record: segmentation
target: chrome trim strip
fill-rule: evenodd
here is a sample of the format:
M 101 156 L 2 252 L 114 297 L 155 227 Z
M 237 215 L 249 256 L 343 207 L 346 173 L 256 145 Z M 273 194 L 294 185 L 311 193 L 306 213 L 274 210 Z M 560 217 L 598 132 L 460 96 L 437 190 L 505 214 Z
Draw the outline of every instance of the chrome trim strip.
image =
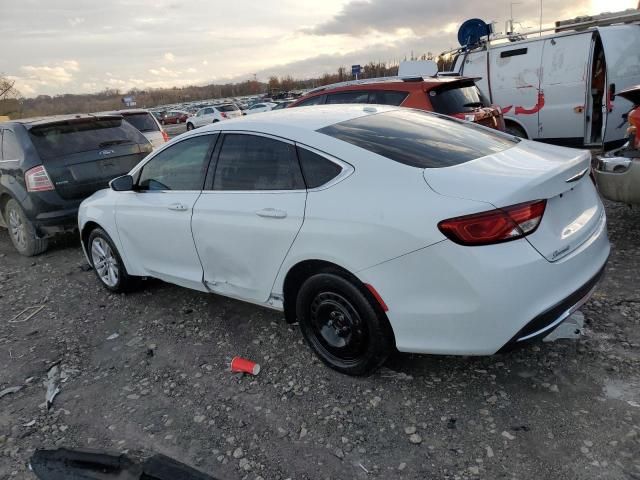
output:
M 573 176 L 565 180 L 566 183 L 570 183 L 575 182 L 579 180 L 583 177 L 585 176 L 589 169 L 588 167 L 587 167 Z

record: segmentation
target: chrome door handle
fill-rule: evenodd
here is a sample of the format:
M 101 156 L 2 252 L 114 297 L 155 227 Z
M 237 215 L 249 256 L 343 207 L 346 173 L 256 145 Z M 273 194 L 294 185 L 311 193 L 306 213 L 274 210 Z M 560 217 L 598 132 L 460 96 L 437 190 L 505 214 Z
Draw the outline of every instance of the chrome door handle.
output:
M 184 211 L 188 210 L 188 207 L 180 203 L 176 203 L 174 204 L 168 206 L 168 207 L 170 210 L 179 211 Z
M 282 210 L 279 210 L 271 208 L 266 208 L 255 212 L 257 216 L 268 218 L 284 218 L 287 216 L 287 212 Z

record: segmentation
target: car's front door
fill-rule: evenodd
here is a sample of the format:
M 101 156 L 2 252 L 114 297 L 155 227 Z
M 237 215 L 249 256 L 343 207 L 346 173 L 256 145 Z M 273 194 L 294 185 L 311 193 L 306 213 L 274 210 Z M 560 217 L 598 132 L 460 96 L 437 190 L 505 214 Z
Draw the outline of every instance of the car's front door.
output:
M 135 189 L 129 192 L 123 192 L 116 208 L 116 223 L 124 254 L 143 269 L 147 275 L 190 288 L 205 290 L 202 281 L 202 267 L 195 247 L 191 230 L 191 219 L 194 205 L 202 191 L 212 150 L 218 134 L 204 134 L 189 138 L 168 147 L 146 162 L 138 173 Z
M 268 300 L 277 273 L 303 222 L 306 198 L 306 191 L 293 143 L 255 134 L 229 133 L 224 135 L 216 164 L 215 175 L 210 189 L 205 189 L 194 207 L 192 225 L 193 235 L 204 270 L 204 280 L 213 292 L 263 304 Z

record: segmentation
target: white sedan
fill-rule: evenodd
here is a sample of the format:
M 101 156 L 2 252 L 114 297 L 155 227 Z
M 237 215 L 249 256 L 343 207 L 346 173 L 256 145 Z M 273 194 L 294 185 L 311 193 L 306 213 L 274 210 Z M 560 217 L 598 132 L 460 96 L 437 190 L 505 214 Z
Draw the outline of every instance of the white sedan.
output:
M 397 107 L 332 105 L 289 109 L 223 122 L 181 135 L 147 157 L 126 176 L 113 180 L 110 189 L 99 191 L 80 205 L 79 220 L 83 248 L 101 283 L 111 291 L 125 291 L 140 277 L 155 277 L 181 286 L 236 298 L 282 311 L 288 323 L 298 321 L 306 342 L 326 364 L 346 374 L 367 374 L 380 365 L 395 348 L 404 352 L 473 355 L 491 354 L 548 335 L 591 295 L 610 253 L 604 209 L 589 174 L 590 153 L 524 140 L 442 116 Z
M 273 102 L 264 102 L 262 103 L 257 103 L 252 105 L 252 106 L 245 110 L 245 114 L 248 115 L 270 111 L 274 109 L 278 104 Z
M 229 103 L 201 108 L 192 116 L 186 120 L 186 124 L 187 130 L 191 130 L 210 124 L 242 116 L 242 111 L 234 104 Z

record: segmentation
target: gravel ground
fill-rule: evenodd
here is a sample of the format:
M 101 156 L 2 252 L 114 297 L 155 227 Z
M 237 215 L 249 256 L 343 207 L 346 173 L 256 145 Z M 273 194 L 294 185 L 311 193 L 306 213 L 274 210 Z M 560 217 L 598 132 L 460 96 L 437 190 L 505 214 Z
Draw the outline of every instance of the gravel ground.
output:
M 368 378 L 348 378 L 323 367 L 303 343 L 297 327 L 286 325 L 280 314 L 217 296 L 192 291 L 150 280 L 138 292 L 124 296 L 107 293 L 87 269 L 76 237 L 59 240 L 42 257 L 24 258 L 14 252 L 5 230 L 0 231 L 0 390 L 19 385 L 22 390 L 0 397 L 0 478 L 33 478 L 24 466 L 35 448 L 77 447 L 129 452 L 135 456 L 161 452 L 223 479 L 471 479 L 640 479 L 640 211 L 608 204 L 609 224 L 613 249 L 606 276 L 592 300 L 583 309 L 588 330 L 581 340 L 536 345 L 508 354 L 483 358 L 394 355 L 381 371 Z M 256 378 L 229 373 L 229 360 L 237 354 L 259 361 L 263 368 Z M 44 402 L 47 371 L 56 364 L 62 389 L 48 412 Z M 18 314 L 31 305 L 44 307 L 28 320 Z

